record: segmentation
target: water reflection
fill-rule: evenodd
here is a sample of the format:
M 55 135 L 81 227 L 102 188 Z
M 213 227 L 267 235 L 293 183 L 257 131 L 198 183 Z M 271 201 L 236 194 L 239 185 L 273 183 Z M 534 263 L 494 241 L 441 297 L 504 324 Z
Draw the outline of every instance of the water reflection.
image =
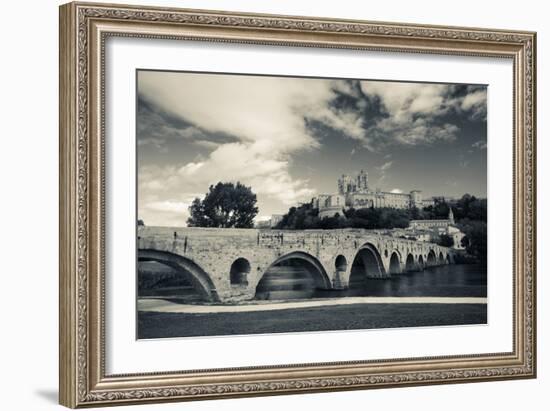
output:
M 256 289 L 256 300 L 278 300 L 324 298 L 356 296 L 389 296 L 404 297 L 408 296 L 445 297 L 487 297 L 487 277 L 485 269 L 480 265 L 447 265 L 429 268 L 422 271 L 396 275 L 386 279 L 370 279 L 365 276 L 365 267 L 361 261 L 354 262 L 348 290 L 323 290 L 317 288 L 312 269 L 306 262 L 296 260 L 286 261 L 270 268 L 263 277 Z M 169 267 L 155 262 L 140 262 L 138 266 L 138 297 L 158 297 L 178 303 L 204 303 L 204 298 L 193 286 L 190 282 Z
M 196 289 L 187 279 L 172 268 L 163 264 L 152 261 L 142 262 L 141 260 L 138 264 L 138 297 L 162 297 L 167 300 L 186 304 L 191 303 L 199 303 L 205 301 L 204 296 L 196 290 Z
M 314 288 L 314 282 L 307 270 L 302 267 L 288 265 L 284 267 L 273 267 L 266 274 L 258 286 L 256 298 L 272 300 L 291 299 L 325 298 L 355 296 L 391 296 L 404 297 L 408 296 L 445 297 L 487 297 L 487 277 L 485 269 L 480 265 L 464 265 L 458 264 L 427 268 L 423 271 L 394 275 L 388 279 L 367 279 L 364 274 L 364 267 L 360 265 L 353 265 L 349 288 L 345 290 L 320 290 Z
M 264 275 L 256 289 L 256 299 L 265 300 L 305 299 L 312 298 L 320 291 L 316 289 L 314 280 L 309 270 L 298 262 L 293 262 L 294 264 L 287 263 L 283 265 L 272 266 Z

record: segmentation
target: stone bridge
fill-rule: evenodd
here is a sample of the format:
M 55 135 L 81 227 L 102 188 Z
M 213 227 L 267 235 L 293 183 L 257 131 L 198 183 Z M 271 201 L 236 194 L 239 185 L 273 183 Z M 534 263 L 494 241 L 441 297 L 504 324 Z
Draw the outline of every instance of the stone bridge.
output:
M 208 300 L 226 302 L 253 299 L 258 285 L 262 277 L 270 267 L 288 260 L 297 259 L 309 270 L 317 287 L 323 289 L 344 289 L 348 287 L 353 262 L 358 258 L 362 261 L 366 278 L 385 278 L 405 272 L 422 270 L 426 267 L 453 263 L 453 253 L 451 249 L 431 243 L 403 239 L 381 234 L 376 231 L 353 229 L 289 231 L 277 230 L 149 227 L 139 226 L 138 231 L 138 261 L 156 261 L 180 271 Z

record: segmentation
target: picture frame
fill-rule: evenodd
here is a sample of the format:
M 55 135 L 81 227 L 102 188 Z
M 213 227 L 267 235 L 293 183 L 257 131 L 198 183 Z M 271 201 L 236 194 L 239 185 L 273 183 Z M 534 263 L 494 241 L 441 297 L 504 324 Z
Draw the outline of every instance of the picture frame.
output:
M 177 401 L 378 388 L 530 378 L 536 378 L 536 33 L 530 32 L 299 17 L 74 2 L 60 7 L 60 316 L 60 403 L 70 408 L 152 402 Z M 106 143 L 105 108 L 108 85 L 105 79 L 106 43 L 109 38 L 126 38 L 252 45 L 260 47 L 305 47 L 322 50 L 351 50 L 409 55 L 496 58 L 513 62 L 513 72 L 509 85 L 513 90 L 513 158 L 508 159 L 512 166 L 513 220 L 512 314 L 512 350 L 503 352 L 367 359 L 351 358 L 345 361 L 297 362 L 290 364 L 241 365 L 229 367 L 114 374 L 106 373 L 106 331 L 109 327 L 105 309 L 107 288 L 106 209 L 111 206 L 106 200 L 106 159 L 110 154 Z

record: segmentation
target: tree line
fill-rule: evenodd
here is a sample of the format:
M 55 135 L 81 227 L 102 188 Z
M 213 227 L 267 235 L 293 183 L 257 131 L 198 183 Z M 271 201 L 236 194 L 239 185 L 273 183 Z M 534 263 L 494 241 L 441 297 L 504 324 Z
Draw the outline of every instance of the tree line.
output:
M 352 208 L 342 211 L 342 214 L 336 213 L 332 216 L 328 216 L 320 217 L 318 209 L 312 207 L 312 203 L 308 203 L 295 207 L 291 207 L 281 220 L 274 228 L 291 230 L 320 229 L 354 228 L 375 229 L 405 228 L 409 225 L 410 217 L 410 210 L 386 208 L 362 208 L 358 209 Z
M 383 229 L 404 228 L 408 227 L 411 220 L 428 219 L 444 219 L 448 217 L 450 208 L 452 208 L 456 223 L 466 224 L 470 221 L 486 222 L 487 218 L 486 200 L 477 198 L 466 193 L 461 199 L 450 203 L 443 199 L 436 199 L 434 205 L 420 209 L 415 207 L 408 209 L 382 208 L 350 208 L 330 216 L 320 217 L 318 209 L 314 208 L 311 203 L 306 203 L 296 207 L 291 207 L 275 228 L 280 229 L 298 230 L 307 229 L 361 228 L 368 229 Z

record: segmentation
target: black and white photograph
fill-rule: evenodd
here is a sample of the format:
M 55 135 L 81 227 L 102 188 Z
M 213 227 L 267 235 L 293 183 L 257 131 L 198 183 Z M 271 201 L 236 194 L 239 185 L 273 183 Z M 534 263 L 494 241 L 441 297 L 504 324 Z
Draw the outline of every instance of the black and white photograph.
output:
M 276 411 L 309 410 L 504 411 L 544 411 L 550 389 L 550 326 L 550 237 L 545 235 L 550 215 L 537 207 L 549 203 L 550 139 L 536 137 L 550 135 L 549 99 L 550 29 L 545 3 L 532 0 L 507 4 L 466 0 L 445 8 L 436 0 L 353 1 L 207 0 L 34 0 L 3 2 L 2 127 L 2 299 L 2 410 L 49 411 L 111 407 L 132 411 Z
M 137 206 L 137 282 L 138 338 L 209 336 L 475 324 L 487 323 L 487 86 L 478 84 L 444 84 L 412 82 L 138 70 L 136 113 L 138 197 Z

